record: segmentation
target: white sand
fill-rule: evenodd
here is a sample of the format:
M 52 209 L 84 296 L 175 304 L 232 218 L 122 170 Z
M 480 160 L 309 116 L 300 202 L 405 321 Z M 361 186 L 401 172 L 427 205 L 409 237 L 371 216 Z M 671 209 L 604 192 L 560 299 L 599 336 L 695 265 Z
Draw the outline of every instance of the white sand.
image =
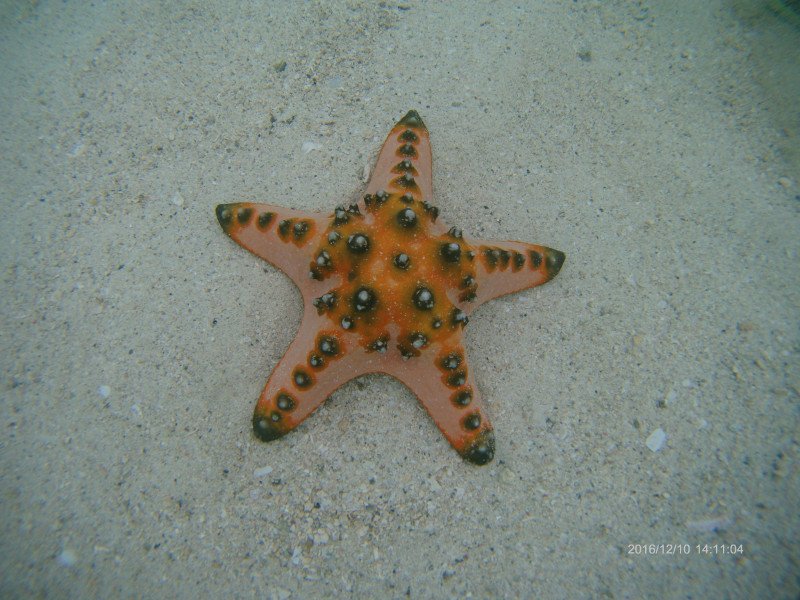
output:
M 798 519 L 798 305 L 798 61 L 770 62 L 800 47 L 797 30 L 742 1 L 737 13 L 723 1 L 434 3 L 409 2 L 290 3 L 208 7 L 206 2 L 167 2 L 141 9 L 124 2 L 4 3 L 0 11 L 0 187 L 1 331 L 0 596 L 57 598 L 588 597 L 798 597 Z M 250 422 L 254 401 L 300 320 L 299 294 L 285 276 L 227 240 L 213 216 L 216 203 L 251 199 L 323 211 L 360 194 L 363 176 L 393 122 L 414 107 L 431 130 L 436 167 L 434 185 L 442 217 L 474 235 L 539 242 L 567 252 L 567 264 L 553 283 L 486 305 L 467 328 L 470 359 L 496 428 L 496 461 L 481 469 L 462 462 L 404 386 L 386 377 L 366 377 L 347 385 L 295 432 L 270 445 L 255 440 Z M 690 555 L 633 554 L 630 544 L 688 544 Z M 698 554 L 696 544 L 741 545 L 741 555 Z M 667 441 L 654 453 L 644 443 L 660 427 Z

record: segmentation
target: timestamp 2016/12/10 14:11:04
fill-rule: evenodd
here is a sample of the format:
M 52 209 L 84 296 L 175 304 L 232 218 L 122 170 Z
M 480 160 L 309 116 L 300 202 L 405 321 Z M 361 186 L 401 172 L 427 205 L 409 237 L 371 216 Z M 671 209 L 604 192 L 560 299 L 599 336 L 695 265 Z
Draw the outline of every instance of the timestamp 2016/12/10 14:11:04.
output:
M 743 545 L 734 543 L 730 544 L 696 544 L 692 545 L 687 543 L 677 544 L 627 544 L 627 555 L 687 555 L 695 553 L 705 555 L 743 555 Z

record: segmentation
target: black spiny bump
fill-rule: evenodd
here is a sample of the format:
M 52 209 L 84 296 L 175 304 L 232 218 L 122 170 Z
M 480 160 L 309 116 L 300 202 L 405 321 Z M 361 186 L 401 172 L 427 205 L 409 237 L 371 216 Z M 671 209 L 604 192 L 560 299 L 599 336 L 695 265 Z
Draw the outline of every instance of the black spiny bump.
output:
M 312 299 L 312 303 L 318 311 L 318 314 L 323 314 L 327 310 L 331 309 L 335 306 L 337 298 L 335 292 L 329 292 L 313 300 Z
M 339 347 L 338 342 L 335 337 L 329 336 L 322 336 L 318 342 L 318 347 L 320 352 L 328 356 L 336 356 L 339 352 Z
M 370 242 L 368 237 L 361 233 L 356 233 L 348 237 L 347 243 L 348 247 L 353 253 L 362 254 L 368 251 L 370 246 Z
M 469 405 L 472 400 L 472 394 L 471 389 L 467 388 L 455 393 L 452 398 L 454 404 L 460 407 L 465 407 Z
M 513 268 L 517 270 L 524 266 L 525 260 L 524 255 L 518 252 L 514 252 L 513 259 Z
M 314 368 L 321 368 L 324 364 L 324 360 L 321 356 L 312 353 L 310 356 L 308 361 L 310 366 Z
M 277 398 L 276 402 L 276 406 L 281 410 L 285 412 L 290 411 L 295 408 L 296 404 L 292 397 L 285 393 L 280 393 Z
M 418 136 L 414 132 L 407 128 L 400 136 L 403 141 L 410 142 L 415 142 L 418 140 Z
M 329 245 L 334 245 L 342 238 L 341 234 L 336 231 L 332 231 L 328 234 L 327 238 Z
M 465 429 L 470 430 L 475 430 L 479 428 L 481 423 L 481 417 L 479 413 L 474 413 L 469 415 L 464 419 L 463 424 Z
M 254 415 L 253 420 L 253 427 L 255 435 L 261 440 L 266 442 L 274 440 L 284 435 L 285 432 L 279 430 L 275 426 L 272 418 L 264 415 Z M 280 420 L 280 415 L 278 414 L 278 420 Z
M 316 259 L 316 264 L 320 267 L 331 267 L 331 259 L 330 255 L 326 250 L 322 250 L 318 255 Z
M 375 202 L 379 205 L 385 203 L 389 198 L 389 194 L 384 190 L 379 190 L 374 196 Z
M 299 221 L 294 224 L 293 229 L 294 238 L 298 240 L 302 239 L 309 229 L 309 223 L 306 221 Z
M 377 301 L 377 297 L 374 291 L 367 287 L 362 287 L 353 295 L 353 307 L 355 311 L 361 313 L 371 311 L 376 307 Z
M 432 309 L 435 303 L 435 299 L 433 293 L 427 287 L 418 287 L 415 291 L 412 297 L 412 301 L 416 307 L 422 310 L 428 310 Z
M 410 193 L 406 193 L 401 196 L 400 200 L 404 203 L 408 204 L 412 204 L 414 202 L 414 198 L 412 194 Z
M 278 229 L 280 237 L 285 237 L 288 233 L 291 223 L 289 219 L 285 219 L 280 221 L 278 225 Z
M 407 127 L 424 127 L 424 124 L 419 114 L 416 110 L 409 110 L 406 114 L 398 123 Z
M 426 201 L 423 201 L 423 207 L 426 212 L 431 218 L 434 223 L 439 215 L 439 211 L 438 207 L 432 205 Z
M 237 219 L 240 224 L 245 224 L 249 221 L 251 217 L 253 212 L 251 208 L 240 208 L 237 212 Z
M 442 323 L 441 319 L 437 317 L 433 320 L 431 325 L 434 329 L 438 329 L 441 327 Z
M 409 208 L 405 208 L 398 213 L 396 218 L 398 223 L 403 227 L 407 228 L 411 228 L 415 226 L 417 222 L 417 215 L 413 210 Z
M 532 268 L 539 268 L 543 261 L 543 257 L 540 252 L 532 249 L 529 253 Z
M 556 250 L 550 249 L 547 254 L 546 262 L 548 274 L 551 278 L 558 274 L 565 260 L 565 254 Z
M 409 143 L 404 143 L 401 147 L 399 151 L 402 155 L 407 156 L 416 157 L 417 153 L 413 145 Z
M 375 351 L 383 353 L 387 350 L 388 344 L 388 335 L 384 335 L 379 338 L 371 343 L 369 346 L 369 350 Z
M 486 259 L 489 266 L 491 267 L 495 267 L 499 261 L 500 255 L 498 249 L 494 248 L 488 248 L 484 250 L 484 255 Z
M 440 252 L 443 258 L 448 262 L 456 263 L 460 261 L 461 255 L 461 248 L 459 244 L 454 242 L 442 244 L 440 248 Z
M 493 459 L 495 447 L 494 436 L 491 430 L 484 430 L 478 434 L 474 441 L 463 451 L 462 456 L 467 460 L 477 465 L 485 465 Z
M 454 226 L 449 229 L 448 234 L 452 237 L 456 239 L 462 239 L 463 237 L 463 233 L 461 229 L 457 227 Z
M 394 257 L 393 262 L 396 267 L 402 270 L 406 270 L 410 267 L 411 263 L 411 259 L 408 255 L 404 253 L 400 253 Z
M 466 371 L 460 370 L 448 376 L 446 382 L 449 387 L 457 388 L 463 386 L 466 381 Z
M 264 212 L 259 215 L 257 222 L 259 228 L 264 229 L 270 224 L 274 217 L 274 213 L 270 212 Z
M 350 317 L 350 316 L 346 315 L 341 319 L 340 325 L 341 323 L 342 328 L 346 330 L 350 330 L 354 328 L 355 324 L 354 320 Z
M 444 357 L 441 362 L 442 367 L 448 370 L 453 370 L 457 369 L 460 365 L 463 359 L 461 355 L 456 353 L 451 353 Z
M 454 308 L 451 315 L 451 324 L 454 326 L 460 325 L 463 327 L 467 326 L 469 320 L 467 315 L 461 309 Z
M 312 382 L 311 378 L 304 370 L 300 369 L 295 369 L 293 376 L 293 380 L 295 384 L 298 388 L 306 388 L 310 386 Z
M 216 214 L 221 226 L 225 229 L 230 225 L 232 218 L 232 212 L 229 205 L 218 205 L 216 208 Z
M 423 333 L 419 332 L 415 332 L 409 335 L 409 341 L 414 349 L 419 349 L 424 347 L 427 345 L 428 341 L 427 337 Z
M 347 212 L 343 206 L 339 205 L 334 210 L 334 225 L 340 225 L 345 224 L 349 221 L 349 217 Z
M 419 356 L 419 352 L 413 350 L 404 344 L 398 344 L 397 348 L 403 358 L 403 359 L 407 360 L 415 356 Z
M 412 188 L 416 186 L 416 184 L 413 175 L 409 172 L 405 172 L 403 175 L 394 180 L 399 186 L 406 188 Z

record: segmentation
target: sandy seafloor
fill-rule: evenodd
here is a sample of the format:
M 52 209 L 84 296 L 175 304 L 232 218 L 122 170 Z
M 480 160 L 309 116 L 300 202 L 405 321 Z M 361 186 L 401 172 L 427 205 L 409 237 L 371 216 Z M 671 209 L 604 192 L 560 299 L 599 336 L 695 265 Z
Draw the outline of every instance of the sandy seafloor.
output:
M 1 287 L 0 594 L 6 598 L 533 598 L 797 598 L 800 588 L 798 445 L 798 283 L 798 29 L 753 2 L 562 2 L 424 3 L 401 3 L 5 2 L 0 9 L 0 204 Z M 263 201 L 323 212 L 359 196 L 378 149 L 393 123 L 411 108 L 419 110 L 431 133 L 435 163 L 434 190 L 444 220 L 480 237 L 534 241 L 566 251 L 567 263 L 552 283 L 490 303 L 475 313 L 467 330 L 468 352 L 497 434 L 497 453 L 489 467 L 462 462 L 405 386 L 385 376 L 367 376 L 346 385 L 295 432 L 269 445 L 255 440 L 251 412 L 266 378 L 291 340 L 301 316 L 300 295 L 288 278 L 234 244 L 222 233 L 212 210 L 220 202 Z M 689 555 L 630 553 L 630 544 L 689 544 Z M 660 427 L 667 438 L 654 452 L 645 440 Z

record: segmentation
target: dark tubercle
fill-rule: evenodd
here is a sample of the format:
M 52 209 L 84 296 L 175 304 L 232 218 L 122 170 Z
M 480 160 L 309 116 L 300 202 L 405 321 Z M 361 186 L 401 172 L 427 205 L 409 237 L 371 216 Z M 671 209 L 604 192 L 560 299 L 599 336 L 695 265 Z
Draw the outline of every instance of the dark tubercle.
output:
M 398 212 L 397 217 L 397 221 L 402 227 L 407 228 L 411 228 L 415 226 L 417 222 L 417 215 L 413 210 L 409 208 L 405 208 Z
M 465 312 L 457 308 L 454 308 L 451 314 L 451 323 L 454 327 L 460 325 L 464 327 L 469 323 L 469 319 Z
M 493 459 L 495 448 L 494 433 L 488 429 L 479 433 L 470 445 L 466 448 L 462 454 L 463 458 L 477 465 L 485 465 Z
M 399 150 L 402 155 L 412 157 L 416 157 L 417 153 L 413 145 L 409 143 L 404 143 Z
M 368 237 L 361 233 L 357 233 L 348 237 L 347 245 L 351 252 L 358 254 L 366 253 L 369 249 L 370 245 L 370 241 Z
M 295 408 L 296 404 L 292 397 L 285 393 L 282 393 L 277 396 L 276 404 L 279 409 L 285 412 L 291 411 Z
M 235 205 L 226 204 L 222 204 L 217 206 L 215 211 L 219 222 L 224 231 L 228 234 L 228 232 L 232 223 L 233 212 L 231 207 Z
M 237 219 L 239 223 L 243 225 L 249 222 L 253 212 L 251 208 L 240 208 L 237 212 Z
M 549 278 L 555 277 L 559 272 L 562 267 L 565 260 L 565 253 L 550 248 L 547 253 L 546 264 Z
M 456 353 L 451 353 L 441 359 L 441 366 L 445 369 L 450 370 L 454 370 L 458 368 L 463 360 L 463 358 L 460 354 Z
M 443 258 L 448 262 L 455 263 L 460 261 L 461 255 L 461 248 L 459 244 L 454 242 L 449 243 L 445 243 L 441 245 L 440 252 Z
M 541 266 L 542 262 L 543 262 L 543 258 L 541 253 L 535 250 L 531 250 L 529 253 L 531 265 L 531 267 L 535 269 Z
M 360 287 L 353 297 L 353 307 L 356 312 L 361 313 L 368 312 L 374 310 L 377 304 L 377 295 L 371 288 L 365 287 Z
M 404 253 L 400 253 L 393 258 L 394 265 L 398 268 L 402 270 L 406 270 L 410 267 L 411 263 L 411 259 L 408 255 Z
M 284 435 L 285 432 L 278 429 L 276 425 L 277 421 L 273 421 L 269 416 L 265 415 L 255 414 L 253 418 L 253 427 L 255 435 L 261 440 L 266 442 L 274 440 Z M 275 412 L 274 414 L 280 417 L 279 413 Z
M 298 368 L 294 371 L 293 375 L 293 379 L 296 386 L 301 389 L 309 387 L 313 382 L 311 376 L 303 370 Z
M 421 310 L 428 310 L 432 309 L 435 303 L 435 299 L 431 290 L 425 287 L 418 287 L 415 291 L 412 297 L 412 300 L 415 306 Z
M 259 215 L 257 222 L 259 228 L 264 229 L 270 224 L 274 217 L 274 213 L 270 212 L 264 212 Z
M 295 240 L 301 240 L 309 230 L 309 223 L 306 221 L 299 221 L 294 223 L 293 228 L 293 232 Z
M 453 403 L 460 407 L 465 407 L 469 405 L 472 399 L 472 392 L 468 387 L 462 390 L 455 393 L 452 397 Z
M 425 128 L 424 123 L 419 114 L 416 110 L 409 110 L 405 116 L 397 123 L 407 127 L 414 127 Z
M 481 417 L 479 413 L 473 413 L 464 418 L 463 423 L 464 428 L 468 430 L 475 430 L 479 428 L 481 423 Z
M 336 356 L 339 352 L 339 346 L 338 342 L 336 338 L 332 336 L 320 336 L 318 343 L 318 347 L 320 352 L 328 356 Z

